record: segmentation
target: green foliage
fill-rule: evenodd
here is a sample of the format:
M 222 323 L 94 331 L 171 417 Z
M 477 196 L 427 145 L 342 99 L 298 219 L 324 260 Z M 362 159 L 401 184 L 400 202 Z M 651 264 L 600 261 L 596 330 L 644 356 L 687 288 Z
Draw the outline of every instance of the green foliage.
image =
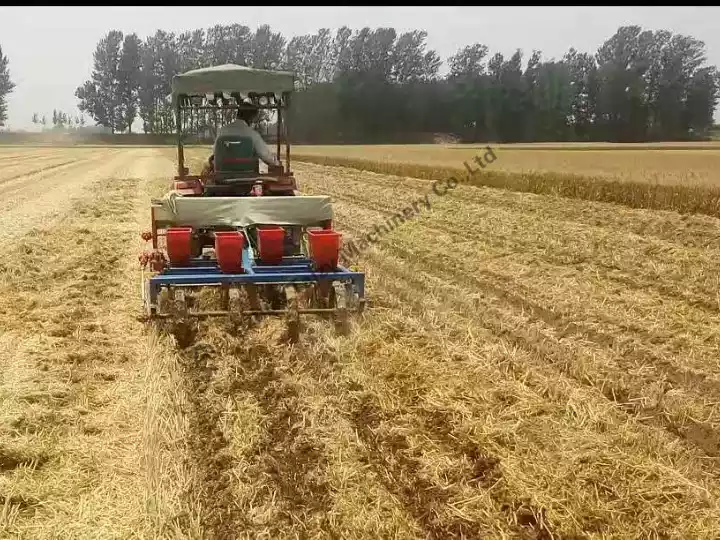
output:
M 526 62 L 520 49 L 507 59 L 479 42 L 463 47 L 447 59 L 448 75 L 438 77 L 442 59 L 426 45 L 427 32 L 419 30 L 398 33 L 394 28 L 320 30 L 315 34 L 285 38 L 265 24 L 254 31 L 237 23 L 176 34 L 159 30 L 141 42 L 135 35 L 112 30 L 99 42 L 95 52 L 92 78 L 76 90 L 81 110 L 88 112 L 98 124 L 125 132 L 139 113 L 145 133 L 172 133 L 176 127 L 168 98 L 172 76 L 191 69 L 227 63 L 294 71 L 299 82 L 290 115 L 291 139 L 301 143 L 352 143 L 415 142 L 431 140 L 433 133 L 453 133 L 466 142 L 683 140 L 709 137 L 720 86 L 717 68 L 705 65 L 705 44 L 691 37 L 630 26 L 621 27 L 592 55 L 571 49 L 560 59 L 544 60 L 540 51 L 533 51 Z M 181 127 L 186 131 L 212 136 L 223 118 L 203 113 Z
M 120 72 L 122 52 L 123 35 L 121 31 L 113 30 L 108 33 L 98 44 L 93 56 L 93 70 L 91 78 L 76 90 L 76 96 L 80 101 L 78 108 L 82 111 L 87 113 L 100 125 L 111 128 L 113 132 L 117 129 L 120 120 L 123 116 L 121 93 L 122 79 L 132 78 L 132 75 Z
M 9 68 L 9 59 L 3 54 L 1 46 L 0 49 L 0 127 L 4 126 L 7 119 L 7 105 L 6 98 L 13 90 L 15 86 L 10 77 Z
M 118 64 L 117 87 L 117 107 L 114 118 L 115 125 L 119 131 L 132 131 L 132 124 L 138 114 L 138 107 L 139 91 L 141 83 L 141 54 L 142 42 L 135 33 L 125 36 Z

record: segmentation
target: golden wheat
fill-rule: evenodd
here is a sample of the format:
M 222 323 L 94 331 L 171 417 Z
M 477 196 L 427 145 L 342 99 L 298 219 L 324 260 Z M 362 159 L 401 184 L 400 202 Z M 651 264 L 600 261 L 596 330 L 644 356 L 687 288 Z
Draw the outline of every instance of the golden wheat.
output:
M 666 184 L 720 186 L 720 144 L 712 143 L 685 145 L 678 143 L 659 143 L 652 145 L 617 145 L 579 143 L 562 145 L 539 144 L 533 145 L 490 145 L 497 158 L 488 169 L 522 174 L 533 173 L 566 173 L 595 178 Z M 464 169 L 463 162 L 471 163 L 476 156 L 483 156 L 487 151 L 487 144 L 469 145 L 365 145 L 329 146 L 296 146 L 293 151 L 299 155 L 308 155 L 398 163 L 408 163 L 438 167 Z
M 720 188 L 701 184 L 655 183 L 644 181 L 614 179 L 606 177 L 590 177 L 575 173 L 547 172 L 511 172 L 494 169 L 495 163 L 488 165 L 483 169 L 472 165 L 473 173 L 468 171 L 461 165 L 453 167 L 338 157 L 311 155 L 294 155 L 296 161 L 332 166 L 348 167 L 383 174 L 443 181 L 453 177 L 471 185 L 499 188 L 515 191 L 574 198 L 586 200 L 622 204 L 635 208 L 676 211 L 686 213 L 700 213 L 712 216 L 720 216 Z

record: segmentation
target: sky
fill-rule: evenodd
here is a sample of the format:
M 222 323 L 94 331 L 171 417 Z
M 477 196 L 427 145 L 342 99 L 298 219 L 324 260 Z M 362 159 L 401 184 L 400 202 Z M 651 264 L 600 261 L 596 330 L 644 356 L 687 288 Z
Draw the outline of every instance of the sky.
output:
M 480 42 L 488 46 L 491 53 L 499 52 L 510 56 L 518 47 L 524 51 L 526 61 L 533 49 L 542 50 L 544 58 L 559 58 L 572 46 L 581 52 L 593 52 L 622 25 L 635 24 L 650 30 L 664 29 L 692 36 L 705 42 L 709 64 L 720 66 L 720 35 L 717 24 L 720 19 L 720 7 L 463 7 L 308 7 L 304 6 L 284 7 L 275 5 L 256 7 L 207 6 L 197 7 L 67 7 L 47 6 L 0 7 L 0 46 L 8 58 L 11 77 L 17 86 L 9 98 L 8 129 L 35 129 L 31 121 L 34 112 L 51 118 L 53 108 L 78 114 L 75 89 L 91 76 L 92 55 L 98 41 L 112 28 L 127 33 L 136 32 L 142 40 L 159 29 L 178 32 L 222 24 L 241 23 L 253 28 L 266 23 L 286 37 L 312 33 L 324 27 L 334 30 L 344 25 L 355 29 L 393 26 L 398 32 L 422 28 L 428 32 L 427 44 L 444 60 L 465 45 Z

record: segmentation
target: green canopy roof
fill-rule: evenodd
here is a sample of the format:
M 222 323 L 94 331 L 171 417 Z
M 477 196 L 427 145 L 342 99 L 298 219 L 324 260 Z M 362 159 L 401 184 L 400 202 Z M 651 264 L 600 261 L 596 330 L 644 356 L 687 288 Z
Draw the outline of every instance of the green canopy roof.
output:
M 237 92 L 244 94 L 251 92 L 280 94 L 294 90 L 294 76 L 292 72 L 257 69 L 234 64 L 225 64 L 217 66 L 192 70 L 182 74 L 175 75 L 172 80 L 172 96 L 174 102 L 178 95 L 201 95 L 219 92 Z

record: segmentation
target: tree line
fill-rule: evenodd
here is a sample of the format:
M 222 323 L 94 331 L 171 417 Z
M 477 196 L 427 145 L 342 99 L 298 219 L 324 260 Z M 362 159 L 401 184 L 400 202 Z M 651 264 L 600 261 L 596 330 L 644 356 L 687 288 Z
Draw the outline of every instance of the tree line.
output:
M 129 130 L 138 114 L 146 133 L 169 133 L 175 129 L 169 100 L 171 76 L 192 69 L 226 63 L 294 71 L 299 82 L 291 113 L 291 139 L 296 142 L 409 142 L 432 133 L 454 134 L 464 141 L 635 141 L 702 138 L 710 132 L 720 87 L 717 67 L 707 65 L 704 43 L 693 37 L 623 25 L 593 54 L 580 52 L 572 48 L 560 59 L 543 59 L 541 51 L 533 51 L 525 63 L 520 49 L 507 58 L 501 53 L 492 54 L 482 42 L 468 45 L 446 60 L 449 73 L 440 77 L 441 57 L 426 45 L 427 32 L 420 30 L 398 33 L 394 28 L 321 30 L 316 33 L 287 39 L 265 24 L 253 31 L 247 26 L 231 23 L 177 34 L 160 30 L 144 40 L 113 29 L 96 46 L 92 77 L 76 90 L 81 109 L 91 115 L 96 122 L 117 132 Z
M 466 46 L 447 59 L 448 75 L 438 77 L 440 62 L 435 51 L 426 51 L 423 32 L 405 33 L 397 39 L 393 29 L 363 30 L 352 34 L 347 30 L 340 30 L 329 48 L 327 33 L 296 39 L 302 53 L 299 66 L 305 91 L 298 96 L 293 130 L 301 140 L 312 142 L 412 142 L 413 134 L 432 133 L 453 133 L 466 142 L 487 141 L 510 142 L 553 141 L 616 141 L 679 140 L 705 138 L 711 129 L 720 86 L 717 67 L 707 65 L 704 43 L 694 38 L 665 31 L 644 30 L 638 26 L 622 26 L 592 55 L 571 48 L 561 59 L 544 60 L 540 51 L 533 51 L 523 68 L 523 53 L 519 50 L 507 58 L 501 53 L 490 54 L 488 47 L 480 42 Z M 294 59 L 291 46 L 287 58 Z M 288 67 L 298 65 L 289 60 Z
M 169 97 L 173 75 L 192 69 L 226 63 L 294 71 L 298 81 L 290 115 L 291 141 L 307 143 L 349 143 L 418 142 L 436 133 L 451 134 L 465 142 L 606 141 L 688 140 L 707 137 L 713 126 L 713 115 L 720 93 L 720 76 L 716 67 L 707 64 L 705 44 L 695 38 L 662 30 L 655 31 L 623 25 L 592 54 L 571 48 L 559 59 L 546 59 L 536 49 L 526 58 L 520 49 L 508 57 L 491 51 L 482 42 L 467 45 L 445 60 L 446 74 L 440 75 L 443 60 L 426 43 L 427 33 L 421 29 L 398 33 L 394 28 L 322 29 L 313 34 L 287 38 L 265 25 L 253 30 L 239 23 L 178 33 L 159 30 L 145 39 L 116 30 L 109 31 L 95 47 L 91 77 L 76 90 L 80 110 L 87 113 L 96 123 L 118 133 L 130 131 L 138 117 L 145 133 L 172 133 L 176 129 Z M 5 58 L 0 51 L 0 123 L 6 115 L 5 97 L 12 89 Z M 183 129 L 206 130 L 213 122 L 206 115 Z
M 85 118 L 82 116 L 69 114 L 60 110 L 53 109 L 52 120 L 53 129 L 64 130 L 66 129 L 71 130 L 80 128 L 85 126 L 86 122 Z M 33 113 L 31 122 L 36 125 L 41 125 L 44 130 L 48 123 L 48 120 L 44 114 L 41 118 L 38 113 Z

